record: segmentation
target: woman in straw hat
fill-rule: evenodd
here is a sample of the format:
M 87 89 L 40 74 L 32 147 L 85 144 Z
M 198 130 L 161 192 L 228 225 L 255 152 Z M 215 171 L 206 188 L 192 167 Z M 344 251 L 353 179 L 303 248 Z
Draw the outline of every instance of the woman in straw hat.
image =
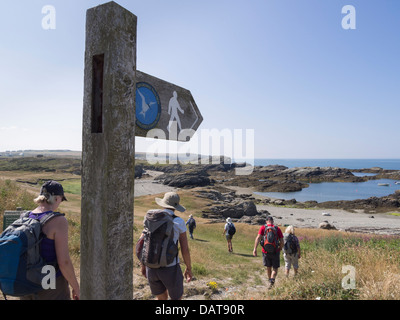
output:
M 173 300 L 180 300 L 183 295 L 183 277 L 189 282 L 192 280 L 191 261 L 186 231 L 186 227 L 185 222 L 182 218 L 177 216 L 174 220 L 174 242 L 179 241 L 182 255 L 186 268 L 183 274 L 179 263 L 179 258 L 169 265 L 165 267 L 156 268 L 152 268 L 142 265 L 142 273 L 148 280 L 152 294 L 156 296 L 158 300 L 167 300 L 168 296 Z M 160 198 L 155 198 L 155 202 L 160 206 L 166 210 L 163 210 L 172 216 L 175 216 L 176 211 L 183 212 L 186 210 L 180 203 L 180 196 L 175 192 L 167 192 L 162 199 Z

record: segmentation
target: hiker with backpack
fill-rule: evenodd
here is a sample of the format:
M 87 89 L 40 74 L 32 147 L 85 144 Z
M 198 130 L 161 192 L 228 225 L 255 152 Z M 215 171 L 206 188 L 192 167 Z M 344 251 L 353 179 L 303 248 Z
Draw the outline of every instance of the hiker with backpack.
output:
M 298 260 L 301 257 L 299 239 L 295 236 L 294 227 L 291 225 L 286 228 L 284 235 L 283 233 L 284 239 L 284 245 L 283 250 L 284 254 L 283 255 L 285 263 L 285 274 L 288 278 L 290 270 L 292 264 L 293 265 L 294 273 L 296 277 L 299 268 L 298 264 Z
M 164 209 L 158 210 L 149 210 L 146 214 L 144 221 L 144 229 L 140 238 L 136 246 L 136 254 L 142 265 L 142 273 L 148 280 L 152 294 L 156 296 L 158 300 L 167 300 L 169 296 L 173 300 L 180 300 L 183 295 L 183 281 L 184 277 L 189 283 L 192 279 L 191 261 L 186 231 L 186 227 L 185 222 L 182 218 L 175 215 L 176 211 L 183 212 L 186 210 L 183 206 L 179 204 L 180 198 L 176 192 L 166 192 L 163 198 L 155 198 L 156 203 Z M 178 247 L 178 242 L 180 246 L 182 255 L 186 268 L 183 274 L 180 265 Z
M 187 222 L 186 221 L 186 225 L 188 226 L 189 233 L 192 240 L 193 238 L 193 234 L 194 230 L 196 227 L 196 223 L 195 218 L 194 220 L 192 213 L 190 216 L 189 214 L 189 218 Z
M 71 300 L 69 284 L 72 288 L 72 294 L 74 299 L 78 300 L 80 296 L 80 289 L 69 253 L 68 244 L 68 222 L 64 215 L 56 211 L 62 202 L 67 200 L 64 195 L 63 185 L 55 181 L 47 181 L 41 186 L 40 195 L 33 201 L 38 205 L 36 209 L 22 214 L 20 218 L 7 228 L 0 237 L 0 288 L 4 295 L 16 296 L 23 300 Z M 55 286 L 48 288 L 43 287 L 43 279 L 46 273 L 42 274 L 45 266 L 47 271 L 50 265 L 53 269 L 55 276 Z M 17 269 L 12 277 L 13 268 Z M 12 243 L 15 246 L 7 246 Z
M 260 228 L 254 244 L 253 256 L 257 257 L 257 247 L 260 242 L 262 248 L 263 264 L 267 269 L 267 273 L 269 281 L 269 288 L 273 288 L 280 264 L 280 253 L 284 245 L 283 240 L 283 236 L 282 232 L 279 227 L 274 225 L 274 221 L 272 217 L 268 216 L 266 225 L 264 225 Z
M 233 236 L 236 232 L 236 229 L 230 217 L 229 216 L 226 220 L 226 224 L 225 224 L 223 233 L 222 234 L 226 236 L 226 238 L 228 246 L 228 252 L 232 253 L 233 252 L 232 241 Z

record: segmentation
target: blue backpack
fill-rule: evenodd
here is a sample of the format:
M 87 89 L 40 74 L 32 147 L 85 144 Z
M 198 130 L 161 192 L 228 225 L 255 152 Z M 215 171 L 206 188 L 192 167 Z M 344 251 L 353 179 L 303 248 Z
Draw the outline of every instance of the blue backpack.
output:
M 5 297 L 7 295 L 19 297 L 30 294 L 36 293 L 42 289 L 42 280 L 47 275 L 42 273 L 42 268 L 47 264 L 40 254 L 40 243 L 43 238 L 42 228 L 47 221 L 57 216 L 63 216 L 65 215 L 57 212 L 51 212 L 47 214 L 40 219 L 29 218 L 30 212 L 26 212 L 17 220 L 8 227 L 0 236 L 0 289 Z

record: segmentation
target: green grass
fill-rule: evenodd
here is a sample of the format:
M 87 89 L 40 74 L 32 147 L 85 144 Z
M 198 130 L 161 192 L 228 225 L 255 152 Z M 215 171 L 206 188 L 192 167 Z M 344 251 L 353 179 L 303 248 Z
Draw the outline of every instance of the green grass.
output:
M 33 157 L 22 157 L 20 158 L 6 158 L 0 159 L 0 171 L 13 171 L 18 170 L 36 172 L 54 172 L 58 171 L 63 172 L 80 172 L 81 164 L 81 159 L 65 158 L 51 158 L 45 157 L 41 158 Z
M 400 213 L 396 212 L 391 212 L 393 213 L 387 213 L 390 215 L 396 216 L 400 216 Z
M 81 179 L 79 178 L 76 179 L 64 180 L 62 183 L 64 190 L 65 193 L 70 193 L 78 195 L 81 195 Z
M 273 290 L 265 291 L 247 290 L 267 283 L 266 275 L 261 258 L 261 247 L 258 248 L 258 257 L 253 257 L 252 253 L 254 242 L 259 226 L 236 224 L 238 230 L 233 239 L 234 254 L 228 253 L 225 239 L 222 235 L 224 223 L 199 224 L 194 233 L 195 239 L 189 241 L 193 267 L 193 271 L 196 277 L 208 281 L 214 279 L 223 287 L 234 287 L 241 288 L 234 297 L 229 295 L 229 299 L 281 299 L 312 300 L 316 299 L 331 300 L 400 299 L 400 253 L 398 249 L 400 245 L 400 238 L 395 236 L 386 236 L 337 232 L 315 229 L 296 229 L 301 243 L 302 256 L 298 276 L 294 279 L 292 270 L 289 278 L 284 277 L 284 266 L 283 255 L 281 255 L 281 267 L 278 272 L 277 285 Z M 342 286 L 342 280 L 346 275 L 342 270 L 343 266 L 352 266 L 356 271 L 356 289 L 347 289 Z
M 223 233 L 224 223 L 217 223 L 215 224 L 199 224 L 194 233 L 194 239 L 189 239 L 189 243 L 194 269 L 200 271 L 196 276 L 202 278 L 210 278 L 221 279 L 230 278 L 232 285 L 238 285 L 244 283 L 258 273 L 263 271 L 261 259 L 261 252 L 259 257 L 252 256 L 254 242 L 258 228 L 253 228 L 256 233 L 241 232 L 244 226 L 237 224 L 237 231 L 232 240 L 233 248 L 233 253 L 229 253 L 225 236 L 221 234 Z
M 15 181 L 8 180 L 4 180 L 0 179 L 0 230 L 4 229 L 3 228 L 3 219 L 4 211 L 9 210 L 13 211 L 20 207 L 25 210 L 31 208 L 34 204 L 32 195 L 26 191 L 19 187 Z
M 372 250 L 381 250 L 387 252 L 400 248 L 400 238 L 397 236 L 382 235 L 362 234 L 355 234 L 348 236 L 344 236 L 340 234 L 336 234 L 320 238 L 316 237 L 300 236 L 299 239 L 301 242 L 303 247 L 308 251 L 317 251 L 322 249 L 332 253 L 336 253 L 344 250 L 349 247 L 361 247 L 368 248 Z
M 192 265 L 192 271 L 197 277 L 202 276 L 207 276 L 208 274 L 207 267 L 203 264 L 198 263 L 194 262 Z
M 253 257 L 252 253 L 255 239 L 260 226 L 236 223 L 237 232 L 233 238 L 233 253 L 228 253 L 226 240 L 223 234 L 224 223 L 212 223 L 200 218 L 207 201 L 194 196 L 190 190 L 182 190 L 180 193 L 183 204 L 188 210 L 180 215 L 186 221 L 189 214 L 194 214 L 198 222 L 194 234 L 195 239 L 189 239 L 193 273 L 199 284 L 214 281 L 218 284 L 219 290 L 232 289 L 236 294 L 229 294 L 225 299 L 303 299 L 312 300 L 316 299 L 337 300 L 353 299 L 368 300 L 400 299 L 400 237 L 352 233 L 314 229 L 296 229 L 296 234 L 300 240 L 302 256 L 298 276 L 294 279 L 292 270 L 289 278 L 284 277 L 284 265 L 282 256 L 275 289 L 269 290 L 257 288 L 267 282 L 265 269 L 262 264 L 261 248 L 258 246 L 258 257 Z M 68 211 L 69 233 L 69 245 L 75 268 L 79 271 L 80 253 L 80 179 L 65 179 L 62 183 L 66 192 L 70 195 Z M 34 207 L 32 194 L 27 191 L 31 187 L 9 180 L 0 179 L 0 225 L 4 210 L 15 210 L 18 206 L 27 209 Z M 155 206 L 154 196 L 135 197 L 135 240 L 142 229 L 143 217 L 146 211 Z M 356 271 L 356 289 L 346 290 L 341 285 L 343 277 L 342 267 L 347 265 L 353 266 Z M 140 273 L 140 266 L 135 264 L 135 273 Z M 20 173 L 14 172 L 20 179 Z

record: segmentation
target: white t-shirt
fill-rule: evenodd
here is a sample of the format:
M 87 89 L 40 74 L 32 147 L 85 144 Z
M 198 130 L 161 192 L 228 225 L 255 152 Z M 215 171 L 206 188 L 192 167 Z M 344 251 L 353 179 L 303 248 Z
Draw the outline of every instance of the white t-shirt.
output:
M 233 224 L 231 221 L 230 223 L 226 223 L 224 229 L 225 233 L 227 233 L 229 224 L 230 224 L 234 225 Z
M 187 231 L 186 225 L 184 220 L 180 217 L 176 216 L 177 217 L 173 220 L 174 222 L 174 236 L 173 241 L 176 243 L 178 241 L 180 234 Z M 172 216 L 174 213 L 173 211 L 168 209 L 164 209 L 166 212 Z M 167 266 L 168 267 L 173 266 L 176 264 L 175 260 L 174 262 Z M 179 264 L 179 257 L 178 255 L 178 261 L 177 261 Z

